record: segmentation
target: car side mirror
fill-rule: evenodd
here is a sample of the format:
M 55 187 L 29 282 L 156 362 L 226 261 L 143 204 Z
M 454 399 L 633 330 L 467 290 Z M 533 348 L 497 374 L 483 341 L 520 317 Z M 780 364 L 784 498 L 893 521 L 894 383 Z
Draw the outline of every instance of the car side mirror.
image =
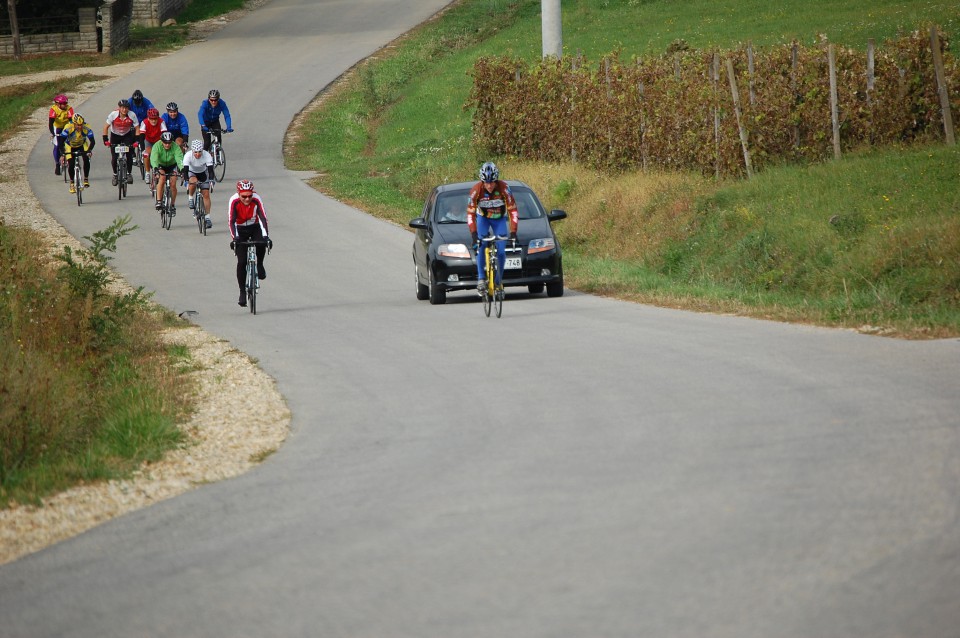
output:
M 549 221 L 552 222 L 560 220 L 567 218 L 567 213 L 563 210 L 558 209 L 554 209 L 549 212 L 547 216 Z
M 412 228 L 417 229 L 423 230 L 427 230 L 428 227 L 423 217 L 419 217 L 411 220 L 408 225 Z

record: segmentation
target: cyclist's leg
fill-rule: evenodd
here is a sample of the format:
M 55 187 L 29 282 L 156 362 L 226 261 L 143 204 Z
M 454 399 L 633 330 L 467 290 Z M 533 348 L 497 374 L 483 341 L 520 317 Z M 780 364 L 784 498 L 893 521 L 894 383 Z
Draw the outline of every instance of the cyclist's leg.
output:
M 177 185 L 179 173 L 175 165 L 170 171 L 170 177 L 171 203 L 171 207 L 175 208 L 178 190 L 177 189 Z
M 235 252 L 237 260 L 236 276 L 241 295 L 245 293 L 246 287 L 247 248 L 247 246 L 238 244 L 235 248 Z M 248 241 L 251 237 L 251 232 L 247 229 L 251 227 L 239 227 L 237 230 L 237 242 Z
M 132 169 L 133 155 L 135 151 L 131 150 L 132 151 L 127 153 L 126 158 L 128 181 L 132 181 Z M 123 137 L 124 143 L 132 148 L 133 143 L 136 141 L 136 137 L 133 131 L 131 130 Z
M 477 255 L 478 281 L 485 280 L 486 259 L 485 258 L 484 244 L 481 242 L 480 248 Z M 475 216 L 478 237 L 483 238 L 489 234 L 490 222 L 488 219 L 479 215 Z
M 67 170 L 70 177 L 69 181 L 71 192 L 73 192 L 74 187 L 73 178 L 77 153 L 75 149 L 67 145 L 64 150 L 65 160 L 66 158 L 65 166 L 65 170 Z
M 497 267 L 495 271 L 496 277 L 495 282 L 499 285 L 502 280 L 502 275 L 505 264 L 505 240 L 500 240 L 496 242 L 497 256 Z M 506 216 L 491 221 L 494 232 L 497 236 L 507 236 L 508 222 Z
M 109 150 L 111 158 L 111 163 L 113 174 L 115 177 L 118 171 L 117 162 L 117 156 L 113 149 L 121 142 L 123 138 L 121 136 L 117 135 L 111 131 L 109 136 L 111 148 Z
M 149 178 L 149 175 L 151 170 L 150 153 L 152 149 L 152 144 L 144 140 L 143 149 L 143 163 L 145 172 Z
M 162 167 L 157 167 L 157 182 L 155 191 L 156 195 L 156 208 L 159 210 L 161 206 L 166 179 L 166 174 Z
M 204 150 L 208 151 L 210 150 L 211 136 L 209 130 L 201 130 L 202 138 L 203 138 Z
M 209 182 L 206 181 L 206 176 L 204 176 L 204 181 L 198 184 L 202 190 L 202 194 L 204 201 L 204 205 L 208 218 L 212 209 L 211 194 Z
M 89 149 L 84 147 L 82 151 L 83 167 L 83 173 L 84 183 L 85 187 L 88 186 L 88 182 L 90 173 L 90 164 Z

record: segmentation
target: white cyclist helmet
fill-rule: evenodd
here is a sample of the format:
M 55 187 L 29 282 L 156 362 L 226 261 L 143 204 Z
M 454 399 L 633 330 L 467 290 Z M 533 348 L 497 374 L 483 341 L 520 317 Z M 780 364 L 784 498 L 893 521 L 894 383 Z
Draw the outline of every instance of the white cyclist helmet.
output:
M 191 142 L 191 150 L 194 152 L 201 152 L 203 149 L 203 143 L 200 139 L 196 139 Z

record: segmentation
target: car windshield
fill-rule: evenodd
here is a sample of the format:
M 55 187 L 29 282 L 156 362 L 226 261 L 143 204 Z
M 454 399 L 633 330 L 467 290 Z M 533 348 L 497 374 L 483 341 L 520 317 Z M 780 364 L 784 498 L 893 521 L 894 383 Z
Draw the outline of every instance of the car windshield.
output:
M 439 195 L 436 202 L 434 212 L 434 219 L 443 224 L 452 223 L 467 223 L 466 212 L 469 190 L 464 190 L 446 192 Z M 531 190 L 523 188 L 518 188 L 512 190 L 518 209 L 519 220 L 539 218 L 543 216 L 542 208 Z

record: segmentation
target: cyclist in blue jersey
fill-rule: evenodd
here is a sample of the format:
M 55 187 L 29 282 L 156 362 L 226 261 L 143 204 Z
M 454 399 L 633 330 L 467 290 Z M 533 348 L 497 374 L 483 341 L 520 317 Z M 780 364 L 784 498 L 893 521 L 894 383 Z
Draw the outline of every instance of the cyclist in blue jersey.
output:
M 153 104 L 149 99 L 145 97 L 140 89 L 136 89 L 133 93 L 130 99 L 130 111 L 137 115 L 138 121 L 142 122 L 147 119 L 147 113 L 149 109 L 155 108 Z
M 166 130 L 170 131 L 173 135 L 174 140 L 183 150 L 189 138 L 189 126 L 188 121 L 185 115 L 179 113 L 178 105 L 174 102 L 169 102 L 166 106 L 166 113 L 160 116 L 166 126 Z
M 210 147 L 211 137 L 210 130 L 221 131 L 220 115 L 223 114 L 226 125 L 226 132 L 233 132 L 232 125 L 231 116 L 228 108 L 226 102 L 221 99 L 219 90 L 213 89 L 209 91 L 207 100 L 202 103 L 198 112 L 198 117 L 204 142 L 204 150 L 209 151 Z

